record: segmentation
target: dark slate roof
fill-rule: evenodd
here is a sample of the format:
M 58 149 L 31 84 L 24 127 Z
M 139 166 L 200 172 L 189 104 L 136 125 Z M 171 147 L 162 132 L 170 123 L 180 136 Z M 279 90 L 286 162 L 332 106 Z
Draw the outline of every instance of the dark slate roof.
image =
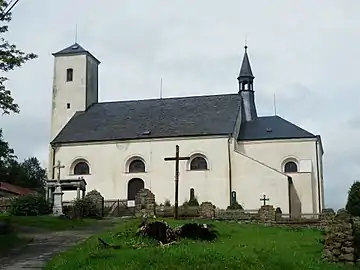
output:
M 241 67 L 238 79 L 245 78 L 250 78 L 254 79 L 254 75 L 253 75 L 251 67 L 250 62 L 247 51 L 247 46 L 245 46 L 245 51 Z
M 242 123 L 239 135 L 237 140 L 260 140 L 283 139 L 308 138 L 316 138 L 316 136 L 284 119 L 279 116 L 268 116 L 264 117 L 259 117 L 253 121 L 247 122 Z
M 55 53 L 53 53 L 53 56 L 71 55 L 82 54 L 87 54 L 91 56 L 99 63 L 101 62 L 93 55 L 88 51 L 85 49 L 79 44 L 78 43 L 74 43 L 74 44 L 70 46 Z
M 227 94 L 223 95 L 199 96 L 186 97 L 129 101 L 110 102 L 94 104 L 86 112 L 77 112 L 55 138 L 52 143 L 60 143 L 135 139 L 144 138 L 153 138 L 187 136 L 216 135 L 227 135 L 232 133 L 235 125 L 237 114 L 239 110 L 241 102 L 241 97 L 237 94 Z M 146 133 L 150 130 L 150 134 Z

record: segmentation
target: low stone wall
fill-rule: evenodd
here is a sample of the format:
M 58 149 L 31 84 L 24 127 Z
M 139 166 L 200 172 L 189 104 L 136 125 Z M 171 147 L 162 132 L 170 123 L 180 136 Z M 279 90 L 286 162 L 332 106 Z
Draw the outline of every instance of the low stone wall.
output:
M 0 212 L 7 212 L 10 208 L 11 204 L 11 200 L 17 198 L 15 197 L 0 197 Z
M 199 214 L 200 218 L 208 219 L 212 219 L 215 218 L 215 206 L 210 202 L 204 202 L 200 205 L 199 210 Z
M 338 214 L 329 222 L 325 232 L 324 244 L 324 248 L 323 255 L 326 260 L 333 262 L 343 262 L 353 264 L 357 261 L 357 257 L 355 245 L 354 228 L 353 224 L 354 224 L 352 217 L 346 213 Z
M 151 215 L 155 215 L 156 210 L 155 207 L 155 195 L 148 189 L 140 189 L 136 195 L 135 198 L 135 215 L 140 216 L 144 214 Z

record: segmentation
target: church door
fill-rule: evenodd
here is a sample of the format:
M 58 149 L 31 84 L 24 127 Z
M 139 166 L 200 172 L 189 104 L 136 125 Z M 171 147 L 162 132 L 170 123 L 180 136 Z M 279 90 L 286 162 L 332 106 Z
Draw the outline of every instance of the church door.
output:
M 135 200 L 135 196 L 139 190 L 144 188 L 144 181 L 142 179 L 138 178 L 132 178 L 128 183 L 128 200 Z

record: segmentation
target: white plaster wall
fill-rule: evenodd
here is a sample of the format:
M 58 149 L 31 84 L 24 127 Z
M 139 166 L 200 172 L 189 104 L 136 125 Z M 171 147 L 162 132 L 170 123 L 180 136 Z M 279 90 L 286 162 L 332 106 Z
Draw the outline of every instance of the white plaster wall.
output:
M 263 203 L 260 199 L 265 194 L 268 199 L 267 203 L 276 207 L 280 207 L 284 213 L 289 213 L 289 205 L 288 182 L 287 176 L 260 163 L 240 153 L 232 152 L 232 190 L 237 192 L 237 201 L 242 205 L 244 209 L 251 209 L 255 210 L 260 208 Z
M 317 173 L 316 160 L 316 143 L 315 139 L 300 139 L 298 140 L 294 139 L 292 140 L 276 140 L 262 141 L 240 142 L 236 145 L 236 150 L 270 166 L 276 170 L 283 171 L 283 163 L 288 159 L 296 159 L 297 161 L 304 160 L 311 160 L 312 166 L 312 171 L 305 176 L 301 172 L 297 174 L 290 174 L 293 178 L 295 187 L 299 195 L 302 194 L 302 213 L 315 213 L 319 211 L 318 202 Z M 298 164 L 298 168 L 300 168 L 299 163 Z
M 127 184 L 130 179 L 139 177 L 145 181 L 145 187 L 153 190 L 156 200 L 159 204 L 169 198 L 174 203 L 174 184 L 175 162 L 164 161 L 165 157 L 174 156 L 176 143 L 180 146 L 180 156 L 186 156 L 201 153 L 208 158 L 209 171 L 188 171 L 188 161 L 180 161 L 179 204 L 189 197 L 190 188 L 194 188 L 199 201 L 212 201 L 216 206 L 226 208 L 229 203 L 228 165 L 227 138 L 215 138 L 197 137 L 199 138 L 179 139 L 173 140 L 169 139 L 146 141 L 132 141 L 114 143 L 61 146 L 57 151 L 55 161 L 59 160 L 67 167 L 61 171 L 61 178 L 78 177 L 71 175 L 70 166 L 78 159 L 86 159 L 90 165 L 90 175 L 83 176 L 88 183 L 87 190 L 98 189 L 106 199 L 127 199 Z M 144 159 L 146 164 L 146 173 L 126 173 L 126 161 L 133 156 L 138 156 Z M 74 196 L 64 193 L 64 200 L 71 200 Z

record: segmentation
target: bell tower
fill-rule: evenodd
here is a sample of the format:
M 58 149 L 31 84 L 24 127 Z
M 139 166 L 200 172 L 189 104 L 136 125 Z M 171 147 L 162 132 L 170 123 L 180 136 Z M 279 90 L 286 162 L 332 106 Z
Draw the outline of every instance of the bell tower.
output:
M 98 67 L 101 62 L 97 59 L 89 52 L 77 43 L 76 43 L 68 47 L 53 54 L 54 58 L 54 71 L 53 80 L 52 103 L 51 126 L 51 141 L 57 136 L 62 129 L 73 116 L 77 112 L 85 111 L 92 105 L 98 102 Z

